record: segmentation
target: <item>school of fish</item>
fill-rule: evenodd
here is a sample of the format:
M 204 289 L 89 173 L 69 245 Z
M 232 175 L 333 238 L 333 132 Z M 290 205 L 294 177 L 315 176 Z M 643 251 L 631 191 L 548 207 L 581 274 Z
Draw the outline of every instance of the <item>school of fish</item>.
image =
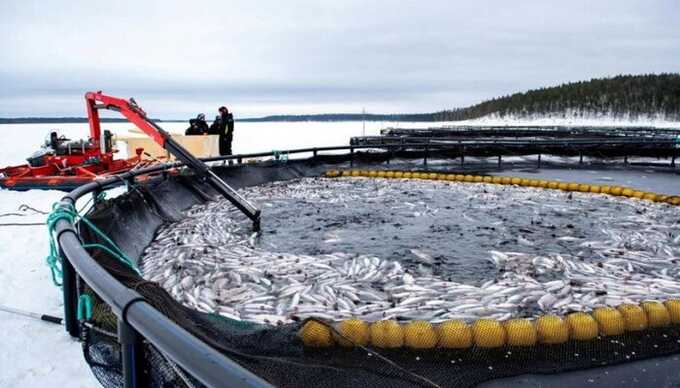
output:
M 482 211 L 502 208 L 509 218 L 515 212 L 527 212 L 544 217 L 557 213 L 566 217 L 586 205 L 599 228 L 598 239 L 565 234 L 554 236 L 566 248 L 537 254 L 542 244 L 518 233 L 516 242 L 527 250 L 479 250 L 479 260 L 488 260 L 494 268 L 482 284 L 466 284 L 432 272 L 415 271 L 399 261 L 373 255 L 343 252 L 309 255 L 279 251 L 262 242 L 259 234 L 252 233 L 249 222 L 229 202 L 218 200 L 187 209 L 184 219 L 161 228 L 140 259 L 140 267 L 145 279 L 159 283 L 179 301 L 189 307 L 233 319 L 275 325 L 313 317 L 336 321 L 352 317 L 373 321 L 385 319 L 442 321 L 452 319 L 474 320 L 481 318 L 508 319 L 512 317 L 530 317 L 545 313 L 565 314 L 574 311 L 588 311 L 596 307 L 680 297 L 680 211 L 678 207 L 645 201 L 585 193 L 570 193 L 532 188 L 435 181 L 353 178 L 304 178 L 241 189 L 240 193 L 262 206 L 263 211 L 294 199 L 317 203 L 342 204 L 348 207 L 357 200 L 369 200 L 378 212 L 385 202 L 413 189 L 442 191 L 451 198 L 451 202 Z M 436 217 L 438 209 L 425 202 L 412 217 Z M 615 212 L 597 212 L 598 205 L 615 202 L 622 210 Z M 415 258 L 430 260 L 432 253 L 412 249 Z M 322 243 L 333 244 L 339 237 L 331 235 Z M 474 217 L 465 216 L 458 222 L 475 222 Z

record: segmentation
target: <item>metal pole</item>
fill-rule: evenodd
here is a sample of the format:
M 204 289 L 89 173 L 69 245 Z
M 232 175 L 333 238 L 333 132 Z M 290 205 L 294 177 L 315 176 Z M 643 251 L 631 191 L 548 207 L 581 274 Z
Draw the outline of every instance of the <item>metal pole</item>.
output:
M 122 320 L 118 320 L 118 334 L 122 361 L 124 384 L 124 388 L 135 388 L 147 386 L 144 383 L 144 351 L 142 342 L 140 337 L 133 327 Z
M 80 333 L 77 317 L 77 295 L 75 274 L 75 270 L 63 252 L 60 246 L 59 251 L 59 255 L 62 259 L 62 284 L 64 307 L 64 320 L 66 331 L 73 337 L 78 338 Z
M 461 150 L 461 167 L 463 167 L 465 159 L 465 148 L 464 146 Z
M 29 311 L 22 310 L 6 306 L 0 305 L 0 311 L 25 317 L 40 320 L 47 322 L 61 325 L 63 323 L 63 319 L 58 317 L 53 316 L 46 314 L 42 314 Z
M 428 140 L 428 145 L 425 146 L 424 161 L 424 165 L 427 166 L 428 155 L 429 149 L 429 142 Z
M 579 152 L 580 157 L 579 162 L 579 164 L 583 164 L 583 153 L 581 152 Z
M 538 160 L 537 163 L 539 170 L 541 167 L 541 155 L 539 152 L 538 156 Z
M 499 153 L 498 158 L 498 168 L 501 169 L 502 167 L 502 157 Z
M 350 167 L 353 167 L 354 165 L 354 147 L 350 147 Z

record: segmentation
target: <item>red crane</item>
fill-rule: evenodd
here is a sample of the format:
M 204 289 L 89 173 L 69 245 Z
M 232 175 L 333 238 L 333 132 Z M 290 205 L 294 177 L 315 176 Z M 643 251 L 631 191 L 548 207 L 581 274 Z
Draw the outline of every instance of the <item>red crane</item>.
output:
M 0 187 L 17 190 L 45 189 L 69 190 L 91 181 L 127 171 L 149 161 L 142 160 L 143 149 L 137 149 L 134 157 L 127 159 L 114 159 L 114 151 L 111 141 L 111 135 L 106 131 L 102 132 L 99 110 L 103 109 L 117 111 L 193 171 L 200 180 L 207 183 L 226 198 L 253 221 L 254 227 L 258 231 L 261 211 L 240 195 L 210 170 L 208 166 L 196 158 L 177 142 L 164 130 L 148 118 L 146 113 L 132 98 L 128 100 L 106 95 L 99 91 L 85 93 L 90 131 L 90 138 L 86 141 L 71 142 L 52 133 L 46 153 L 29 159 L 29 164 L 0 168 Z

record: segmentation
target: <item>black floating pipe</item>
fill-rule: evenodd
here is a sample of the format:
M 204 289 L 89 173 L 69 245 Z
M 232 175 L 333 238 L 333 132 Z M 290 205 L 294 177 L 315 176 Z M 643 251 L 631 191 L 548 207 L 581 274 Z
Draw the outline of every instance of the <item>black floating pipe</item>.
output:
M 120 344 L 120 351 L 121 353 L 124 388 L 139 388 L 148 386 L 147 372 L 145 369 L 145 355 L 142 341 L 139 335 L 130 324 L 120 319 L 117 326 L 118 328 L 118 336 Z
M 253 230 L 260 231 L 260 210 L 244 198 L 209 169 L 207 165 L 192 155 L 178 143 L 166 134 L 165 148 L 173 155 L 190 167 L 196 174 L 200 178 L 206 181 L 223 196 L 227 199 L 250 219 L 253 223 Z M 156 126 L 160 133 L 166 133 L 157 126 Z
M 80 334 L 79 325 L 77 318 L 77 298 L 76 277 L 76 273 L 73 267 L 60 248 L 59 255 L 63 259 L 62 264 L 62 287 L 64 307 L 64 318 L 65 330 L 73 337 L 78 338 Z

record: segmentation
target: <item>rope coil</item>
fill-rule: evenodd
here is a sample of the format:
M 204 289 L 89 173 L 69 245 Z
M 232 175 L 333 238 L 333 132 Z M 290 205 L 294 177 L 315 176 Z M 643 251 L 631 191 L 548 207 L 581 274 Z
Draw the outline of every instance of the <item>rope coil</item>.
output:
M 52 281 L 55 286 L 62 287 L 63 272 L 62 269 L 63 258 L 59 256 L 58 243 L 56 240 L 56 233 L 55 229 L 57 224 L 60 220 L 65 220 L 71 224 L 80 221 L 86 225 L 109 246 L 97 243 L 83 244 L 83 249 L 98 249 L 103 251 L 112 256 L 141 276 L 141 273 L 132 259 L 131 259 L 103 232 L 84 216 L 80 215 L 73 204 L 55 203 L 52 207 L 52 212 L 48 215 L 46 223 L 48 229 L 49 245 L 49 252 L 46 258 L 46 263 L 50 269 Z

